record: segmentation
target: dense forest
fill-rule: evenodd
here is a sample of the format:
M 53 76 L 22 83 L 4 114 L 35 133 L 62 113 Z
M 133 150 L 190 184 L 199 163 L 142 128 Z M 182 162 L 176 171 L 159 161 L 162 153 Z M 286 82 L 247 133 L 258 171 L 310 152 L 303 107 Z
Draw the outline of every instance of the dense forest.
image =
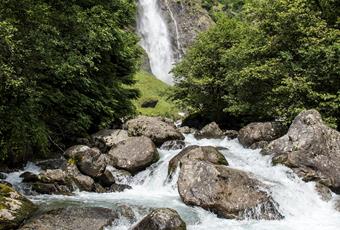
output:
M 135 110 L 132 100 L 138 98 L 138 91 L 133 86 L 135 73 L 139 68 L 141 52 L 135 32 L 136 8 L 135 1 L 121 0 L 106 0 L 102 1 L 86 0 L 78 1 L 22 0 L 18 1 L 0 0 L 0 159 L 15 163 L 33 155 L 42 156 L 54 151 L 61 151 L 77 137 L 85 137 L 99 129 L 106 127 L 123 117 L 133 115 Z M 339 8 L 336 0 L 263 0 L 257 1 L 245 0 L 202 0 L 201 5 L 217 23 L 201 35 L 173 70 L 176 80 L 176 84 L 170 96 L 180 107 L 191 113 L 197 113 L 223 124 L 232 116 L 243 124 L 256 120 L 280 120 L 288 124 L 302 109 L 317 108 L 331 126 L 340 128 L 339 25 Z
M 213 1 L 205 0 L 203 5 L 210 9 L 216 7 L 220 9 L 216 15 L 216 25 L 206 32 L 200 35 L 197 41 L 189 50 L 184 58 L 173 70 L 177 80 L 176 88 L 173 93 L 172 97 L 192 112 L 198 112 L 213 120 L 228 122 L 225 117 L 239 117 L 245 123 L 256 120 L 280 120 L 288 124 L 302 110 L 312 108 L 318 109 L 333 127 L 340 127 L 340 55 L 339 9 L 335 0 L 325 1 L 308 0 L 248 1 L 243 4 L 238 1 Z M 221 14 L 224 9 L 227 13 Z
M 0 0 L 0 7 L 0 158 L 4 160 L 10 157 L 10 162 L 18 161 L 33 154 L 40 155 L 48 153 L 51 148 L 59 148 L 66 142 L 75 137 L 83 137 L 101 127 L 105 127 L 119 118 L 131 114 L 134 109 L 130 100 L 137 96 L 137 92 L 127 86 L 133 84 L 133 75 L 137 68 L 141 49 L 137 45 L 138 40 L 134 32 L 136 8 L 134 1 L 118 0 L 113 1 L 109 0 L 98 1 L 86 0 L 77 1 L 23 0 L 18 1 L 6 0 Z

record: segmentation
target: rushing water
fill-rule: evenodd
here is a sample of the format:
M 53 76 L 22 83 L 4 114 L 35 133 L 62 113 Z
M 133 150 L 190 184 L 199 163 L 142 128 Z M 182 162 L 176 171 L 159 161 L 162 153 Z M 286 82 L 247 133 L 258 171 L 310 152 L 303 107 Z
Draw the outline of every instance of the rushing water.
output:
M 139 220 L 149 212 L 151 208 L 166 207 L 176 209 L 180 214 L 187 224 L 188 229 L 197 230 L 217 229 L 240 230 L 334 230 L 340 229 L 340 213 L 334 210 L 332 201 L 328 202 L 322 201 L 316 191 L 314 183 L 306 183 L 301 180 L 288 168 L 280 165 L 273 167 L 270 162 L 270 156 L 262 156 L 258 150 L 245 149 L 239 144 L 237 140 L 230 140 L 226 139 L 220 140 L 216 139 L 210 140 L 205 139 L 201 140 L 197 140 L 191 135 L 187 135 L 185 140 L 187 145 L 198 145 L 203 146 L 207 145 L 224 147 L 229 149 L 221 151 L 229 162 L 230 167 L 240 169 L 252 173 L 260 180 L 268 186 L 274 200 L 278 202 L 280 211 L 286 218 L 278 221 L 270 221 L 246 220 L 242 221 L 222 219 L 216 217 L 216 215 L 197 207 L 191 207 L 187 206 L 181 201 L 176 187 L 177 175 L 170 182 L 167 178 L 167 168 L 169 160 L 181 150 L 169 151 L 159 150 L 161 157 L 159 161 L 146 170 L 141 172 L 134 177 L 129 183 L 133 188 L 120 193 L 109 193 L 103 194 L 83 192 L 79 192 L 75 196 L 43 195 L 29 197 L 35 202 L 57 206 L 74 205 L 81 205 L 113 208 L 120 204 L 126 204 L 132 207 Z M 126 219 L 122 218 L 114 223 L 108 230 L 128 229 L 132 226 Z M 10 174 L 9 181 L 19 184 L 18 173 Z M 33 169 L 34 173 L 38 170 L 32 166 L 26 169 Z
M 171 74 L 169 73 L 172 67 L 173 63 L 173 53 L 169 33 L 165 22 L 161 15 L 160 9 L 157 0 L 138 0 L 138 17 L 137 30 L 141 37 L 141 45 L 145 50 L 148 55 L 152 72 L 156 77 L 165 82 L 169 84 L 173 84 L 173 79 Z

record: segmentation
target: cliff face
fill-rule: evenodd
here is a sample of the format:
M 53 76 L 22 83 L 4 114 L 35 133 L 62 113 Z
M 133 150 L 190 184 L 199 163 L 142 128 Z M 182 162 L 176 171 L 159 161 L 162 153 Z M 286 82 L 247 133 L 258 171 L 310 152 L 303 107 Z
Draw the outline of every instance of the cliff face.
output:
M 201 4 L 201 0 L 160 0 L 159 3 L 164 17 L 168 25 L 169 30 L 176 61 L 182 56 L 185 51 L 194 41 L 196 37 L 199 33 L 208 29 L 214 23 L 206 10 L 202 8 Z

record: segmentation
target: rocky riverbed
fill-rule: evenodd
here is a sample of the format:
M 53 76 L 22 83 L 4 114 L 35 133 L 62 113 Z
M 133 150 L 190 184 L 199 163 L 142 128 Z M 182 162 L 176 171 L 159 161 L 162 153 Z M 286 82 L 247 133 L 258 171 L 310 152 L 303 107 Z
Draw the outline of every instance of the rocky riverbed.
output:
M 340 229 L 340 220 L 338 188 L 340 157 L 340 133 L 326 126 L 317 111 L 312 110 L 301 113 L 293 122 L 288 131 L 276 123 L 252 123 L 239 131 L 221 130 L 216 123 L 209 124 L 200 130 L 194 130 L 188 127 L 176 127 L 173 122 L 166 119 L 141 116 L 126 122 L 121 129 L 103 130 L 65 151 L 63 155 L 39 166 L 30 163 L 20 172 L 2 173 L 0 204 L 0 229 L 140 229 L 328 229 Z

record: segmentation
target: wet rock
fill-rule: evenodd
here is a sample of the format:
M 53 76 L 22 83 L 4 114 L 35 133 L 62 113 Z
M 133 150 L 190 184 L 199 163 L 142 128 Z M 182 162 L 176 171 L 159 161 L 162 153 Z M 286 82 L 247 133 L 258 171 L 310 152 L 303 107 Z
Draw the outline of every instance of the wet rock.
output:
M 95 183 L 94 186 L 94 192 L 99 193 L 106 193 L 107 191 L 101 184 L 97 183 Z
M 111 185 L 108 191 L 109 192 L 122 192 L 127 189 L 131 189 L 132 187 L 128 185 L 122 184 L 115 184 Z
M 140 116 L 136 118 L 128 121 L 126 124 L 127 129 L 130 136 L 145 136 L 150 138 L 157 146 L 161 146 L 165 142 L 171 140 L 183 140 L 184 136 L 180 132 L 176 130 L 175 126 L 163 121 L 159 118 L 153 117 Z
M 258 142 L 264 141 L 268 142 L 280 137 L 284 134 L 285 129 L 278 123 L 274 122 L 267 122 L 263 123 L 260 122 L 256 123 L 251 123 L 246 126 L 239 131 L 238 139 L 241 144 L 245 147 L 249 147 Z
M 109 165 L 108 165 L 105 170 L 103 174 L 98 178 L 97 178 L 103 186 L 108 187 L 115 183 L 119 184 L 123 184 L 127 182 L 132 176 L 128 171 L 115 168 Z
M 99 148 L 103 153 L 107 153 L 112 147 L 116 145 L 120 142 L 127 139 L 128 137 L 128 133 L 126 130 L 116 129 L 105 129 L 96 133 L 91 136 L 93 142 L 95 146 Z
M 338 211 L 340 212 L 340 200 L 337 200 L 335 203 L 334 208 Z
M 92 207 L 67 207 L 63 208 L 49 211 L 38 216 L 34 218 L 19 229 L 22 230 L 53 230 L 57 229 L 62 230 L 68 230 L 72 229 L 83 230 L 101 230 L 105 227 L 111 225 L 114 220 L 119 217 L 117 215 L 114 211 L 106 208 Z
M 0 172 L 0 180 L 2 180 L 6 179 L 6 175 Z
M 316 181 L 328 187 L 335 193 L 340 193 L 340 132 L 330 128 L 324 124 L 319 113 L 315 110 L 309 110 L 300 113 L 294 120 L 289 129 L 287 134 L 280 138 L 271 142 L 268 147 L 262 150 L 262 154 L 273 154 L 273 163 L 276 164 L 280 163 L 292 168 L 304 181 Z
M 38 175 L 35 174 L 31 172 L 25 172 L 21 174 L 20 177 L 21 178 L 23 178 L 23 181 L 21 182 L 35 182 L 39 181 L 39 179 Z
M 67 170 L 67 174 L 68 176 L 72 182 L 72 184 L 75 184 L 77 188 L 81 191 L 93 191 L 95 187 L 94 186 L 95 181 L 91 177 L 81 174 L 76 165 L 68 165 Z
M 171 140 L 173 141 L 168 141 L 162 144 L 162 147 L 161 145 L 160 149 L 165 150 L 174 150 L 183 149 L 185 146 L 185 142 L 182 140 Z
M 269 194 L 263 190 L 264 186 L 262 183 L 255 179 L 250 178 L 245 172 L 227 167 L 223 165 L 217 165 L 207 162 L 194 160 L 183 164 L 181 168 L 179 178 L 177 183 L 180 196 L 185 204 L 190 205 L 199 206 L 215 213 L 221 217 L 235 219 L 246 219 L 244 218 L 274 220 L 284 218 L 276 208 L 277 204 L 274 202 Z
M 149 99 L 151 100 L 144 101 L 141 105 L 142 108 L 155 108 L 158 103 L 158 100 L 156 99 Z
M 249 148 L 252 149 L 262 149 L 266 147 L 267 145 L 268 147 L 269 142 L 267 141 L 258 141 L 260 142 L 256 142 L 252 144 Z
M 184 230 L 186 229 L 186 225 L 185 223 L 180 216 L 175 210 L 167 208 L 161 208 L 153 210 L 150 214 L 149 214 L 145 217 L 133 227 L 132 226 L 132 230 L 146 230 L 144 229 L 153 230 Z
M 48 159 L 35 161 L 34 163 L 38 166 L 43 170 L 50 169 L 62 169 L 66 167 L 67 165 L 67 160 L 62 156 L 59 157 L 50 159 Z
M 319 183 L 316 183 L 315 188 L 318 193 L 320 196 L 322 200 L 326 201 L 330 201 L 332 197 L 332 196 L 331 192 L 329 188 Z
M 101 154 L 100 150 L 96 148 L 91 148 L 87 146 L 84 146 L 78 145 L 76 146 L 70 147 L 64 154 L 69 160 L 69 162 L 71 162 L 77 165 L 81 173 L 82 173 L 93 178 L 99 177 L 104 171 L 106 166 L 109 162 L 110 161 L 109 156 L 105 154 Z
M 40 194 L 56 194 L 67 195 L 71 195 L 72 191 L 68 186 L 62 185 L 46 183 L 36 182 L 31 184 L 32 186 L 32 190 Z
M 180 127 L 179 126 L 178 131 L 184 134 L 188 134 L 195 133 L 198 131 L 196 129 L 188 127 L 189 126 L 182 126 L 184 127 Z
M 110 158 L 111 156 L 112 161 L 111 165 L 117 168 L 126 170 L 132 173 L 136 173 L 144 169 L 149 166 L 154 162 L 158 161 L 159 157 L 156 147 L 150 138 L 143 136 L 139 137 L 131 137 L 126 140 L 119 143 L 116 147 L 112 148 L 109 152 Z
M 123 218 L 127 219 L 131 224 L 137 221 L 136 215 L 135 214 L 132 208 L 127 205 L 119 205 L 116 210 L 116 211 L 118 214 L 121 220 L 121 218 Z
M 215 147 L 209 146 L 199 146 L 193 145 L 195 146 L 189 146 L 184 149 L 178 154 L 170 160 L 168 168 L 169 175 L 171 176 L 172 173 L 176 170 L 177 166 L 180 166 L 184 164 L 193 160 L 198 160 L 210 162 L 214 164 L 217 164 L 228 165 L 228 163 L 223 154 L 218 151 Z
M 229 138 L 227 139 L 233 139 L 237 138 L 239 134 L 238 131 L 234 130 L 226 130 L 224 133 L 225 136 Z
M 207 29 L 214 24 L 208 13 L 202 6 L 200 1 L 188 1 L 166 0 L 160 0 L 159 3 L 164 17 L 168 27 L 174 55 L 175 60 L 179 60 L 181 56 L 185 53 L 185 51 L 195 40 L 198 34 Z
M 37 208 L 34 204 L 19 193 L 12 187 L 4 183 L 0 183 L 0 230 L 17 229 L 22 222 L 27 219 L 35 212 Z
M 202 139 L 205 138 L 210 139 L 214 139 L 225 138 L 224 133 L 215 122 L 213 122 L 203 127 L 199 132 L 195 133 L 195 137 L 198 139 Z
M 49 170 L 44 171 L 39 174 L 39 181 L 40 181 L 44 183 L 56 183 L 66 185 L 70 183 L 69 179 L 68 181 L 67 175 L 65 171 L 60 169 L 51 170 L 47 169 Z

